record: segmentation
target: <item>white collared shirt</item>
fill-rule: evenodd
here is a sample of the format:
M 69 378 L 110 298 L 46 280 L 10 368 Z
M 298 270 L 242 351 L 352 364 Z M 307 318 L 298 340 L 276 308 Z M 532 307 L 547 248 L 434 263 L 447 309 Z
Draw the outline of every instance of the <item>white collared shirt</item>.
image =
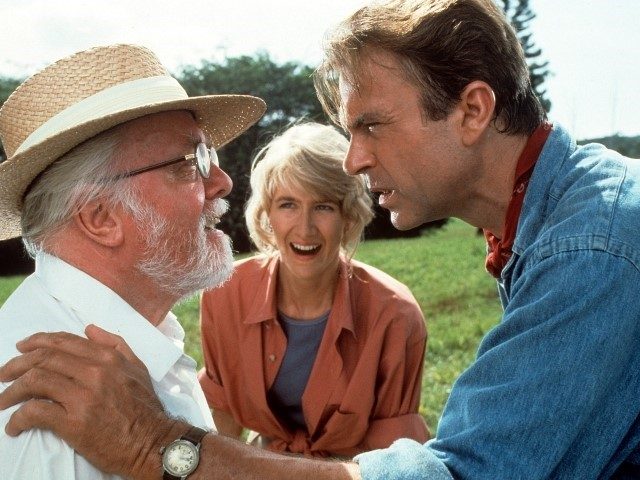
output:
M 173 314 L 169 313 L 156 328 L 113 291 L 92 277 L 48 253 L 37 256 L 35 273 L 26 278 L 0 309 L 0 365 L 19 354 L 15 346 L 16 342 L 36 332 L 64 331 L 84 336 L 84 328 L 91 323 L 122 337 L 148 369 L 155 391 L 168 413 L 184 419 L 194 425 L 214 430 L 213 419 L 196 376 L 196 361 L 184 354 L 184 331 Z M 32 430 L 13 438 L 6 435 L 3 429 L 17 406 L 0 412 L 0 479 L 114 479 L 119 477 L 104 474 L 97 470 L 63 441 L 48 431 Z M 0 392 L 10 384 L 0 382 Z

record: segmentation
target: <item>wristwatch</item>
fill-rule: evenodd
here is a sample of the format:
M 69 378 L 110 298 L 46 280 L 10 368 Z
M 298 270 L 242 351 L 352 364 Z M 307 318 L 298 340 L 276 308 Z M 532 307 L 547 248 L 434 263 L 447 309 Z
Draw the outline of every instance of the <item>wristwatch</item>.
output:
M 164 469 L 163 480 L 183 480 L 196 469 L 199 463 L 199 452 L 201 440 L 208 432 L 200 428 L 192 426 L 185 434 L 160 450 L 162 457 L 162 464 Z

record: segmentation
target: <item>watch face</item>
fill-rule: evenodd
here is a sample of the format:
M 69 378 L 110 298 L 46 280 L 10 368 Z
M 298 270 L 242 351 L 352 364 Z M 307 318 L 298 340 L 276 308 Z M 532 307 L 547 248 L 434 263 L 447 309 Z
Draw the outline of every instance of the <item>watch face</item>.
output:
M 166 447 L 162 458 L 164 467 L 166 471 L 173 475 L 182 477 L 187 475 L 194 471 L 198 464 L 199 458 L 199 453 L 197 447 L 191 442 L 184 440 L 176 440 Z

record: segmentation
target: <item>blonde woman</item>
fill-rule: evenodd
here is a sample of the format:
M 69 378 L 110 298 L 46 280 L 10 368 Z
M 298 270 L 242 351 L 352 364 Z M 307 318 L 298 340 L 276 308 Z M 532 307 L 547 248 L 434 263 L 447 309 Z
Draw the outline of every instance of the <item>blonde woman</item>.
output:
M 420 308 L 407 287 L 381 271 L 352 259 L 365 227 L 372 220 L 372 203 L 361 178 L 345 175 L 341 165 L 349 142 L 332 127 L 312 123 L 296 125 L 271 141 L 255 159 L 251 176 L 251 196 L 246 207 L 246 221 L 252 239 L 260 254 L 235 263 L 235 273 L 223 287 L 204 293 L 201 303 L 201 325 L 205 367 L 200 373 L 200 381 L 220 432 L 238 438 L 245 427 L 260 435 L 256 442 L 269 449 L 318 456 L 350 456 L 362 451 L 385 447 L 401 436 L 423 442 L 428 439 L 428 429 L 418 411 L 426 336 L 425 323 Z

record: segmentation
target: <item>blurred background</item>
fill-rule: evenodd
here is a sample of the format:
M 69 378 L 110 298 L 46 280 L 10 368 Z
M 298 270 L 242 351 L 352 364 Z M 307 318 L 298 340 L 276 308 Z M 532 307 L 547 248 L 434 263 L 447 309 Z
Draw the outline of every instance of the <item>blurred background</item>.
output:
M 233 207 L 221 226 L 233 238 L 235 251 L 244 252 L 250 250 L 242 209 L 247 198 L 249 167 L 252 156 L 270 137 L 300 117 L 326 122 L 315 96 L 310 75 L 321 58 L 323 36 L 326 30 L 366 2 L 362 0 L 326 0 L 322 2 L 237 0 L 232 2 L 193 0 L 187 3 L 156 0 L 113 0 L 106 2 L 63 0 L 53 3 L 42 0 L 3 0 L 0 5 L 0 105 L 23 79 L 55 60 L 90 47 L 114 43 L 137 43 L 152 49 L 191 95 L 222 93 L 252 94 L 264 98 L 268 106 L 267 113 L 260 123 L 220 152 L 221 162 L 234 180 L 234 189 L 229 198 Z M 531 79 L 552 120 L 569 128 L 580 142 L 598 141 L 634 158 L 640 157 L 639 90 L 636 83 L 640 75 L 640 31 L 636 24 L 640 14 L 640 2 L 636 0 L 562 0 L 495 0 L 505 11 L 517 31 L 529 62 Z M 27 273 L 34 267 L 24 252 L 19 238 L 0 243 L 0 276 Z M 386 212 L 379 210 L 373 223 L 365 233 L 367 239 L 419 235 L 426 229 L 442 226 L 445 220 L 403 233 L 392 228 Z M 5 157 L 0 149 L 0 161 Z

